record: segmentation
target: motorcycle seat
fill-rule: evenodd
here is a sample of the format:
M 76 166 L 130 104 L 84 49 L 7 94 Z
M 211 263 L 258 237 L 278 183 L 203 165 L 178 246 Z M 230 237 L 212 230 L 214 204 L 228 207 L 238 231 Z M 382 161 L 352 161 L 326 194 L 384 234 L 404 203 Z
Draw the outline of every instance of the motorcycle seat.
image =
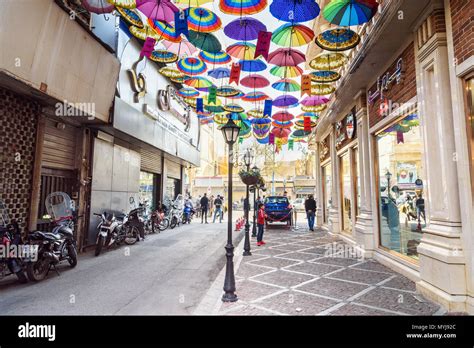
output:
M 42 239 L 57 240 L 61 238 L 62 237 L 58 234 L 47 232 L 36 231 L 31 234 L 30 233 L 30 238 L 35 239 Z

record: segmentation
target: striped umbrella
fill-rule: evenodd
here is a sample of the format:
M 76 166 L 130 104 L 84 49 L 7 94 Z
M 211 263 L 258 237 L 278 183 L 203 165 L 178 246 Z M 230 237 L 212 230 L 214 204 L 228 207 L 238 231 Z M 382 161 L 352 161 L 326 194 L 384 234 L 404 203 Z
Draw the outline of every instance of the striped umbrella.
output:
M 183 82 L 187 85 L 196 89 L 200 91 L 207 91 L 208 88 L 213 86 L 213 83 L 208 79 L 203 77 L 195 76 Z
M 250 102 L 255 102 L 271 99 L 268 95 L 262 92 L 258 91 L 254 91 L 246 94 L 241 98 L 243 101 Z
M 235 104 L 226 104 L 228 105 L 224 105 L 223 108 L 226 111 L 236 113 L 241 113 L 245 111 L 245 109 L 239 105 Z
M 190 76 L 199 75 L 203 73 L 207 70 L 207 65 L 202 61 L 198 58 L 194 57 L 186 57 L 181 59 L 177 62 L 177 66 L 178 70 L 179 70 L 185 74 Z
M 205 62 L 215 65 L 225 64 L 230 63 L 232 59 L 231 58 L 226 52 L 222 51 L 215 53 L 210 53 L 205 51 L 201 51 L 199 54 L 199 58 Z
M 323 8 L 323 17 L 332 24 L 343 26 L 347 26 L 360 25 L 367 22 L 377 13 L 378 5 L 377 0 L 332 0 Z
M 280 128 L 289 129 L 293 126 L 293 122 L 289 121 L 273 121 L 271 125 L 277 128 Z
M 295 77 L 300 76 L 302 75 L 303 71 L 300 67 L 296 66 L 275 66 L 270 69 L 270 73 L 275 76 L 282 78 L 291 78 Z
M 184 98 L 197 98 L 200 94 L 199 92 L 192 88 L 181 88 L 181 89 L 177 91 L 177 94 Z
M 148 23 L 153 29 L 157 34 L 160 39 L 164 39 L 176 43 L 181 41 L 182 39 L 180 35 L 177 35 L 175 29 L 171 24 L 157 20 L 148 19 Z
M 234 57 L 241 60 L 250 60 L 254 59 L 254 58 L 256 47 L 254 44 L 242 42 L 238 42 L 236 43 L 231 45 L 227 47 L 226 52 L 233 57 Z
M 290 79 L 281 79 L 272 84 L 272 87 L 278 91 L 293 92 L 299 91 L 301 89 L 299 84 L 295 81 Z
M 342 77 L 341 76 L 338 72 L 326 70 L 322 70 L 320 71 L 311 72 L 310 75 L 311 79 L 313 82 L 322 83 L 327 83 L 334 82 L 340 79 Z
M 272 37 L 272 42 L 280 46 L 289 47 L 302 46 L 307 44 L 312 41 L 314 37 L 314 33 L 312 29 L 306 26 L 298 24 L 290 24 L 288 23 L 281 26 L 273 32 Z
M 188 29 L 198 32 L 203 32 L 205 33 L 214 32 L 220 29 L 222 25 L 220 18 L 213 12 L 205 8 L 199 7 L 192 7 L 185 10 L 187 18 L 188 24 Z
M 283 112 L 278 112 L 271 117 L 276 121 L 281 122 L 285 122 L 290 121 L 294 119 L 294 116 L 291 114 L 285 111 L 281 111 Z
M 219 7 L 222 12 L 226 14 L 235 15 L 241 15 L 239 16 L 255 14 L 261 12 L 267 5 L 267 0 L 219 0 Z

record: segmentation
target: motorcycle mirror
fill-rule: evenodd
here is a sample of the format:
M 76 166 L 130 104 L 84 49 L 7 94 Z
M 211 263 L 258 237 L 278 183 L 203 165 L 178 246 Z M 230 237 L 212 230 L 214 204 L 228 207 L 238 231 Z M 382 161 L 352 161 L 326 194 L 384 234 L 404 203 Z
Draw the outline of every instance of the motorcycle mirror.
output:
M 74 211 L 76 210 L 76 207 L 75 200 L 71 200 L 71 210 Z

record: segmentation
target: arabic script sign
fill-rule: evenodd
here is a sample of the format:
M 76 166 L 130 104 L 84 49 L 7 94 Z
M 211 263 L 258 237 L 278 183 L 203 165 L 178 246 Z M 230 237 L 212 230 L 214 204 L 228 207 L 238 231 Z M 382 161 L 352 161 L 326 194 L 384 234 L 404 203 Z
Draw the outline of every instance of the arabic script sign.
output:
M 377 79 L 377 86 L 374 92 L 369 91 L 368 96 L 368 100 L 370 104 L 373 104 L 378 97 L 382 101 L 384 98 L 384 92 L 388 91 L 392 83 L 395 82 L 399 84 L 401 80 L 402 74 L 403 59 L 399 58 L 396 64 L 395 70 L 391 75 L 389 71 Z

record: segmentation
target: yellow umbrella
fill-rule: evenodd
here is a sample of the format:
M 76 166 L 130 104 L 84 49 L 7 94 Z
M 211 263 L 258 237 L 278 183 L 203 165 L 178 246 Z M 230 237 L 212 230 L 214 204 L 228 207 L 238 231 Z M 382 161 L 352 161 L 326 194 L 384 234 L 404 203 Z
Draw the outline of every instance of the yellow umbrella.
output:
M 311 87 L 311 95 L 327 95 L 333 93 L 336 89 L 335 87 L 329 84 L 325 84 L 320 83 L 316 84 L 312 84 Z
M 106 0 L 110 3 L 118 7 L 120 7 L 128 9 L 132 9 L 136 8 L 136 0 Z
M 157 42 L 162 39 L 153 29 L 148 26 L 143 27 L 145 28 L 141 28 L 134 26 L 130 26 L 129 29 L 130 33 L 137 38 L 141 40 L 146 40 L 146 37 L 150 37 L 155 39 Z
M 319 55 L 310 61 L 309 65 L 312 69 L 317 70 L 334 70 L 339 68 L 346 64 L 348 59 L 345 54 L 336 52 L 330 53 L 324 53 Z
M 301 106 L 301 110 L 304 112 L 320 112 L 326 109 L 327 108 L 327 104 L 322 104 L 324 105 L 310 106 Z
M 175 0 L 174 3 L 180 7 L 184 8 L 191 7 L 199 7 L 204 4 L 211 2 L 213 2 L 213 0 Z

